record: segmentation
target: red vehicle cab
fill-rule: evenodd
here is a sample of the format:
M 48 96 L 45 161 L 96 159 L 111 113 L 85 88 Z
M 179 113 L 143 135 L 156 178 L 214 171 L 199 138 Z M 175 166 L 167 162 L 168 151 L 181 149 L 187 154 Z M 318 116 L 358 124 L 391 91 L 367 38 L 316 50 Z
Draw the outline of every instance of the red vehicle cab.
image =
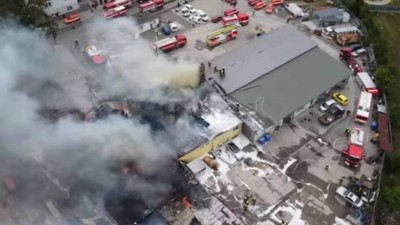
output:
M 234 15 L 239 13 L 239 10 L 235 8 L 230 8 L 232 9 L 228 9 L 224 11 L 224 16 L 229 16 Z
M 93 64 L 98 65 L 105 63 L 105 59 L 103 55 L 99 49 L 93 45 L 90 45 L 86 47 L 84 52 L 89 59 L 90 59 Z
M 249 6 L 253 6 L 261 0 L 249 0 L 248 3 Z
M 257 2 L 254 6 L 254 9 L 257 10 L 264 8 L 266 5 L 263 1 L 261 1 Z
M 214 23 L 217 23 L 221 21 L 223 17 L 221 16 L 216 16 L 212 17 L 211 21 Z
M 78 14 L 72 14 L 64 18 L 64 23 L 67 24 L 76 23 L 74 22 L 80 21 L 80 15 Z
M 265 11 L 267 14 L 272 14 L 274 10 L 274 6 L 273 3 L 268 3 L 267 7 Z

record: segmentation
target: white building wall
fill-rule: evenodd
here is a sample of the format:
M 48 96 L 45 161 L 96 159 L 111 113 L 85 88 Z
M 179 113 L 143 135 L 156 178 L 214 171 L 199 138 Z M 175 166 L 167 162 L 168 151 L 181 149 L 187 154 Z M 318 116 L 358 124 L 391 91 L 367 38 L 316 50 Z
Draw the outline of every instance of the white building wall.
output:
M 47 6 L 46 11 L 49 15 L 60 16 L 76 10 L 79 9 L 80 5 L 79 6 L 78 0 L 49 0 L 46 2 Z

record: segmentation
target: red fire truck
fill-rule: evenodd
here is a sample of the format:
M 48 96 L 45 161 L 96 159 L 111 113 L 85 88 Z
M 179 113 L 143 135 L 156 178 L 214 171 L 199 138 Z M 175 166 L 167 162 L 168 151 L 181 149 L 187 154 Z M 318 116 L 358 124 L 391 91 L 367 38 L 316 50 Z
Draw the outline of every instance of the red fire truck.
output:
M 357 167 L 361 164 L 360 163 L 363 158 L 363 151 L 364 135 L 364 131 L 359 128 L 355 128 L 351 130 L 351 132 L 348 145 L 344 150 L 343 148 L 342 154 L 345 158 L 345 162 L 346 166 L 351 167 Z
M 152 0 L 147 2 L 139 4 L 138 9 L 139 12 L 144 12 L 148 11 L 153 12 L 162 9 L 164 5 L 164 0 Z
M 153 48 L 157 50 L 157 51 L 160 50 L 163 52 L 168 52 L 185 46 L 187 42 L 187 40 L 185 36 L 181 34 L 177 34 L 179 35 L 175 35 L 175 37 L 169 38 L 164 39 L 156 42 L 153 44 Z
M 108 10 L 104 12 L 103 11 L 103 16 L 108 19 L 111 18 L 115 18 L 121 16 L 127 15 L 128 11 L 127 10 L 124 6 L 119 6 Z
M 237 15 L 225 16 L 222 18 L 223 26 L 225 27 L 230 25 L 239 23 L 239 24 L 243 26 L 248 25 L 249 21 L 249 17 L 248 14 L 244 13 L 238 13 Z
M 17 188 L 17 187 L 16 183 L 14 179 L 11 175 L 8 175 L 3 178 L 3 180 L 5 185 L 7 189 L 10 193 L 15 191 Z
M 213 48 L 221 44 L 235 39 L 237 35 L 237 29 L 236 25 L 231 25 L 226 27 L 225 27 L 218 30 L 207 35 L 206 39 L 206 43 L 209 48 Z
M 130 0 L 114 0 L 110 2 L 104 4 L 104 10 L 108 10 L 114 8 L 118 6 L 125 6 L 123 7 L 128 8 L 132 6 L 132 1 Z

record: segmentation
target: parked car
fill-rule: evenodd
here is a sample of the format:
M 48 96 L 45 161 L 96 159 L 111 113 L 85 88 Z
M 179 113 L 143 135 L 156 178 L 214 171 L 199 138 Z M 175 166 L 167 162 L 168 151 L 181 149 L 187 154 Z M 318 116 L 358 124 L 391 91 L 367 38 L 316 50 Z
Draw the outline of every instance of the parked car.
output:
M 326 101 L 320 105 L 319 109 L 321 112 L 325 112 L 336 104 L 336 101 L 332 99 L 330 99 Z
M 177 32 L 178 31 L 178 27 L 176 23 L 172 22 L 170 23 L 169 24 L 170 30 L 173 32 Z
M 69 24 L 74 23 L 80 21 L 80 15 L 78 14 L 72 14 L 64 18 L 64 22 L 65 24 Z
M 191 10 L 195 8 L 189 4 L 184 4 L 183 7 L 189 10 Z
M 238 153 L 240 150 L 237 145 L 232 142 L 229 142 L 227 145 L 227 149 L 233 152 L 234 153 Z
M 342 186 L 341 186 L 337 188 L 335 193 L 336 193 L 337 196 L 344 200 L 349 204 L 354 207 L 358 208 L 362 207 L 363 203 L 359 197 L 344 187 Z
M 266 5 L 263 1 L 261 1 L 257 2 L 254 6 L 254 9 L 257 10 L 264 8 Z
M 249 6 L 253 6 L 261 0 L 249 0 L 248 3 Z
M 332 97 L 335 101 L 344 106 L 346 106 L 348 104 L 348 100 L 346 96 L 342 94 L 338 93 L 333 93 Z
M 197 14 L 197 9 L 193 9 L 195 8 L 189 10 L 190 14 L 195 15 Z
M 237 4 L 237 0 L 225 0 L 227 3 L 232 4 Z
M 328 126 L 343 116 L 345 112 L 345 109 L 339 105 L 335 104 L 334 107 L 330 108 L 326 113 L 318 118 L 318 120 L 322 125 L 327 126 Z
M 187 7 L 182 7 L 180 11 L 182 16 L 185 17 L 189 17 L 190 16 L 190 12 L 189 9 L 185 8 Z
M 359 49 L 355 51 L 354 51 L 351 53 L 353 57 L 359 57 L 365 55 L 367 53 L 365 49 L 364 48 L 360 48 L 362 49 Z
M 194 15 L 189 18 L 190 21 L 195 23 L 196 24 L 200 24 L 202 20 L 201 21 L 201 17 L 197 15 Z
M 203 22 L 208 22 L 209 20 L 209 18 L 205 12 L 201 10 L 197 10 L 197 13 L 196 14 L 200 17 Z
M 364 47 L 361 46 L 363 45 L 357 44 L 351 44 L 353 45 L 349 45 L 348 48 L 351 48 L 351 51 L 356 51 Z
M 221 21 L 223 17 L 221 16 L 214 16 L 211 21 L 214 23 L 217 23 Z
M 163 25 L 160 29 L 163 34 L 166 35 L 170 35 L 172 32 L 170 28 L 171 27 L 167 25 Z
M 265 11 L 267 14 L 272 14 L 274 9 L 274 6 L 272 2 L 270 2 L 270 4 L 269 2 Z

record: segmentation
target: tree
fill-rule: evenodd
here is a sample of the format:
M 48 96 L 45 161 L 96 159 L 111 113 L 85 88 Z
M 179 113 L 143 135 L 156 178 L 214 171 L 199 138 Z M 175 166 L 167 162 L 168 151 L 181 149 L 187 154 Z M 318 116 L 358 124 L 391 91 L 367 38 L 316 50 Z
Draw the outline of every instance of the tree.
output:
M 394 77 L 392 73 L 392 68 L 390 68 L 386 66 L 380 66 L 375 73 L 375 75 L 374 77 L 377 84 L 380 90 L 385 93 L 388 93 L 389 90 L 392 85 L 393 85 L 394 81 Z
M 28 27 L 32 29 L 41 29 L 47 36 L 54 37 L 56 36 L 58 27 L 54 19 L 45 12 L 45 2 L 47 1 L 41 0 L 0 0 L 0 18 L 13 19 L 17 21 L 24 26 Z
M 389 205 L 392 209 L 400 209 L 400 186 L 397 186 L 389 188 L 384 188 L 383 192 L 383 196 L 385 200 Z

